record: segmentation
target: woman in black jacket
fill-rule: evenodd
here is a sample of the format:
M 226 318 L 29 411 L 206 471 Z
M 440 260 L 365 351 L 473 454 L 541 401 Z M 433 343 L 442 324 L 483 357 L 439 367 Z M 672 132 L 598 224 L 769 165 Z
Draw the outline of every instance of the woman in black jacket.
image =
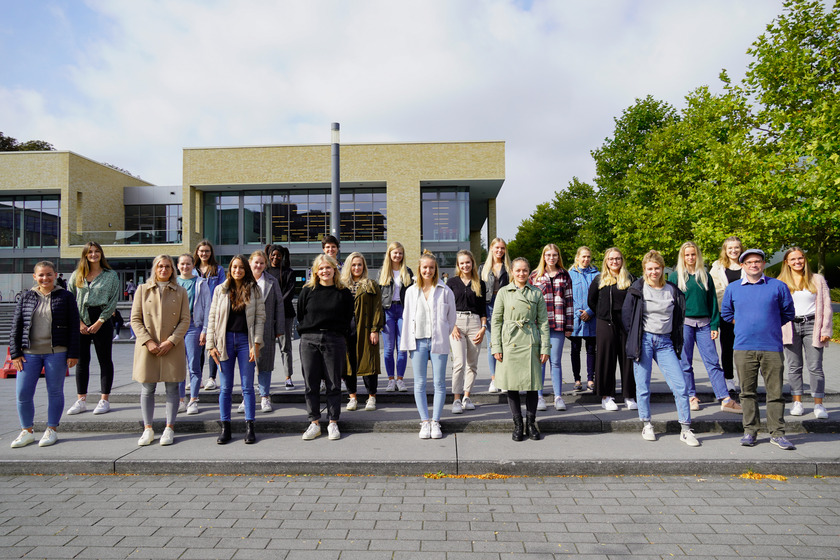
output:
M 56 275 L 55 265 L 47 260 L 36 264 L 33 276 L 37 285 L 25 292 L 16 306 L 12 322 L 9 350 L 13 364 L 18 373 L 16 377 L 17 408 L 22 430 L 20 434 L 11 444 L 12 448 L 22 447 L 34 442 L 34 395 L 41 370 L 45 373 L 48 397 L 48 426 L 39 443 L 41 447 L 52 445 L 58 440 L 56 432 L 64 406 L 64 384 L 66 368 L 74 367 L 78 361 L 80 336 L 78 310 L 75 298 L 71 293 L 56 285 Z
M 695 447 L 700 445 L 690 428 L 691 419 L 688 390 L 679 357 L 682 351 L 685 308 L 685 295 L 675 284 L 666 281 L 664 274 L 664 260 L 659 252 L 652 250 L 641 260 L 645 278 L 638 280 L 630 287 L 622 308 L 622 320 L 627 333 L 626 353 L 633 360 L 638 402 L 639 417 L 644 423 L 642 438 L 648 441 L 655 441 L 656 437 L 651 423 L 650 398 L 650 386 L 652 362 L 656 361 L 675 398 L 681 430 L 680 440 L 690 446 Z
M 632 363 L 625 355 L 626 334 L 621 319 L 621 313 L 627 290 L 635 279 L 627 270 L 621 251 L 614 247 L 606 250 L 601 272 L 591 283 L 588 295 L 588 306 L 596 312 L 596 323 L 595 393 L 601 398 L 601 407 L 609 411 L 615 411 L 619 409 L 615 402 L 616 360 L 620 370 L 623 399 L 629 410 L 636 409 L 636 389 Z

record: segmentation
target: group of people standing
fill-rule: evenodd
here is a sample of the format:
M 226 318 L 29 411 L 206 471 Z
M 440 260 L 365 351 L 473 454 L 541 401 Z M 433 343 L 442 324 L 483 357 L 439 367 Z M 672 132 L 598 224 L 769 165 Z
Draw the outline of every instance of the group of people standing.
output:
M 157 383 L 165 383 L 166 425 L 159 444 L 173 444 L 177 413 L 197 414 L 205 355 L 210 357 L 205 391 L 219 387 L 219 445 L 231 441 L 231 407 L 235 370 L 239 369 L 246 444 L 255 443 L 256 381 L 263 413 L 272 411 L 270 392 L 277 340 L 287 389 L 292 389 L 291 333 L 296 315 L 308 424 L 302 438 L 309 441 L 321 435 L 321 392 L 325 393 L 328 439 L 339 439 L 342 383 L 349 393 L 346 411 L 358 410 L 358 377 L 362 377 L 368 396 L 363 410 L 376 410 L 381 341 L 388 391 L 406 391 L 404 376 L 408 359 L 412 361 L 415 401 L 421 422 L 420 439 L 440 439 L 448 357 L 452 354 L 453 415 L 476 409 L 472 399 L 481 345 L 486 344 L 491 376 L 489 392 L 506 392 L 513 422 L 513 440 L 541 439 L 535 413 L 548 408 L 542 391 L 548 362 L 555 410 L 563 410 L 561 357 L 566 338 L 570 341 L 574 390 L 596 393 L 604 410 L 617 411 L 616 365 L 620 374 L 622 403 L 630 410 L 638 410 L 644 440 L 656 440 L 650 409 L 651 369 L 656 360 L 675 399 L 683 443 L 701 445 L 691 430 L 691 411 L 700 410 L 692 367 L 694 348 L 698 348 L 721 411 L 744 414 L 744 445 L 754 445 L 759 421 L 755 390 L 759 372 L 765 379 L 770 440 L 783 449 L 794 448 L 784 437 L 783 370 L 787 360 L 794 415 L 803 415 L 803 365 L 809 368 L 815 418 L 825 418 L 822 354 L 832 331 L 832 316 L 825 278 L 810 271 L 804 252 L 796 246 L 786 251 L 778 280 L 764 276 L 765 255 L 758 249 L 744 250 L 738 237 L 726 238 L 719 257 L 707 273 L 699 246 L 690 241 L 682 244 L 674 271 L 666 278 L 662 254 L 652 250 L 643 257 L 641 279 L 631 276 L 619 248 L 608 248 L 599 273 L 588 247 L 577 248 L 573 266 L 566 270 L 557 245 L 545 245 L 534 271 L 524 257 L 510 260 L 504 239 L 492 239 L 486 262 L 479 268 L 470 250 L 458 251 L 455 274 L 444 283 L 435 256 L 425 251 L 416 263 L 417 275 L 407 266 L 404 246 L 394 241 L 388 246 L 378 278 L 370 279 L 366 256 L 354 252 L 340 265 L 337 238 L 326 236 L 294 308 L 295 279 L 287 249 L 276 245 L 231 259 L 226 270 L 217 262 L 211 242 L 202 240 L 193 254 L 155 257 L 149 280 L 135 288 L 130 323 L 136 338 L 133 378 L 141 384 L 142 446 L 154 442 L 154 400 Z M 99 244 L 88 242 L 66 291 L 58 285 L 55 265 L 45 260 L 34 266 L 35 286 L 24 294 L 15 311 L 10 348 L 17 375 L 18 410 L 22 429 L 12 448 L 33 443 L 34 392 L 41 368 L 45 370 L 49 400 L 47 429 L 39 445 L 55 444 L 63 404 L 64 369 L 76 366 L 77 399 L 67 414 L 86 412 L 92 343 L 100 366 L 100 397 L 93 414 L 107 414 L 113 377 L 112 320 L 120 294 L 119 283 Z M 426 387 L 429 362 L 432 370 L 433 400 L 430 414 Z M 730 394 L 735 388 L 733 362 L 739 374 L 741 405 Z M 521 392 L 525 392 L 525 417 L 521 408 Z

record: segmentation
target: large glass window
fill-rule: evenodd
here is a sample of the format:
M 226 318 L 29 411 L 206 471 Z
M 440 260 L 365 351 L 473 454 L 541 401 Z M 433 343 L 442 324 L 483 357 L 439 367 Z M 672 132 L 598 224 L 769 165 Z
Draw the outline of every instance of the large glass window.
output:
M 421 213 L 422 217 L 422 241 L 447 241 L 464 242 L 469 241 L 469 194 L 467 188 L 463 187 L 423 188 L 422 193 Z
M 163 205 L 147 205 L 130 205 L 125 207 L 125 230 L 129 232 L 143 232 L 138 235 L 132 235 L 126 238 L 126 243 L 180 243 L 182 222 L 182 208 L 181 204 Z
M 303 243 L 318 242 L 329 232 L 331 208 L 329 189 L 291 189 L 266 191 L 247 191 L 234 195 L 207 192 L 204 196 L 205 236 L 215 243 L 228 244 Z M 348 189 L 340 194 L 341 241 L 384 241 L 386 236 L 387 203 L 385 189 Z M 241 218 L 244 238 L 240 243 L 238 237 L 237 222 L 240 199 L 242 208 Z
M 0 247 L 11 248 L 26 248 L 57 247 L 59 243 L 60 217 L 58 196 L 37 196 L 8 196 L 0 197 Z

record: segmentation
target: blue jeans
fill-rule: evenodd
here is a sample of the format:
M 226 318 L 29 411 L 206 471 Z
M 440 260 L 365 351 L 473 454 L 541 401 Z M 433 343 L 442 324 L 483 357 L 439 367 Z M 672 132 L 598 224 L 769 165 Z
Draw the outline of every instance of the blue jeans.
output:
M 724 372 L 719 363 L 715 342 L 711 339 L 711 328 L 709 324 L 703 327 L 692 327 L 685 324 L 683 329 L 684 345 L 681 360 L 681 365 L 688 389 L 688 393 L 690 397 L 696 396 L 696 391 L 693 364 L 694 346 L 696 345 L 708 374 L 716 399 L 721 400 L 729 397 L 724 376 Z
M 259 371 L 257 375 L 257 381 L 261 398 L 270 396 L 270 387 L 271 383 L 272 371 Z
M 432 420 L 436 421 L 440 420 L 445 403 L 446 390 L 445 385 L 446 367 L 448 354 L 439 354 L 431 353 L 431 339 L 416 339 L 416 349 L 409 352 L 412 361 L 414 394 L 416 405 L 422 421 L 428 421 L 428 402 L 426 390 L 427 374 L 427 365 L 431 360 L 433 372 L 434 394 Z
M 16 380 L 16 386 L 17 408 L 22 429 L 32 428 L 34 424 L 34 396 L 41 370 L 44 369 L 47 387 L 48 403 L 48 418 L 47 425 L 51 427 L 58 427 L 64 407 L 64 382 L 67 365 L 67 352 L 49 354 L 24 354 L 23 370 L 17 373 Z
M 550 330 L 550 340 L 551 344 L 550 351 L 550 362 L 553 393 L 555 397 L 560 396 L 562 392 L 562 370 L 561 361 L 564 343 L 565 339 L 565 335 L 563 331 Z M 546 365 L 542 363 L 542 378 L 544 387 L 545 371 Z M 543 390 L 538 391 L 539 396 L 543 396 Z
M 240 376 L 240 381 L 245 409 L 245 419 L 252 422 L 255 418 L 255 396 L 253 384 L 254 380 L 255 362 L 249 362 L 249 345 L 247 333 L 241 333 L 227 332 L 226 337 L 226 349 L 229 359 L 221 362 L 220 367 L 220 393 L 219 397 L 220 419 L 224 421 L 231 421 L 231 399 L 233 386 L 235 365 L 238 361 Z
M 687 427 L 691 422 L 688 392 L 680 362 L 675 352 L 670 336 L 644 332 L 641 348 L 641 355 L 639 360 L 634 362 L 634 371 L 639 418 L 645 422 L 650 421 L 651 417 L 650 408 L 650 386 L 652 363 L 655 359 L 675 399 L 679 422 Z
M 201 385 L 202 375 L 201 358 L 204 351 L 203 347 L 199 345 L 200 335 L 201 330 L 192 323 L 186 334 L 184 342 L 185 346 L 190 385 L 190 396 L 194 399 L 198 398 Z M 179 397 L 184 398 L 185 392 L 179 388 Z M 184 383 L 180 385 L 183 387 Z
M 385 366 L 388 378 L 393 378 L 396 370 L 396 377 L 403 378 L 407 364 L 407 352 L 399 351 L 402 323 L 403 305 L 399 302 L 393 302 L 389 308 L 385 311 L 385 324 L 382 332 L 382 336 L 384 345 L 384 356 Z M 396 368 L 394 362 L 395 352 L 396 354 Z
M 491 345 L 491 327 L 493 310 L 493 306 L 487 303 L 486 310 L 486 326 L 485 337 L 487 349 L 488 361 L 491 377 L 495 377 L 496 360 L 492 352 Z

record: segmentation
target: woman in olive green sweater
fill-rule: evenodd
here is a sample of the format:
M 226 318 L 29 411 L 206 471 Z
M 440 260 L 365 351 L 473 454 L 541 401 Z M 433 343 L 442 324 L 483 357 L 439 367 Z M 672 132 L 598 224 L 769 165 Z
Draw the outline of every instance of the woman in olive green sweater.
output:
M 676 270 L 669 275 L 669 280 L 678 286 L 686 298 L 686 315 L 683 329 L 684 341 L 681 362 L 689 393 L 691 410 L 700 410 L 700 401 L 696 394 L 693 365 L 694 346 L 696 344 L 708 374 L 717 400 L 721 402 L 721 410 L 725 412 L 742 413 L 740 405 L 731 398 L 727 390 L 723 371 L 719 364 L 717 352 L 714 341 L 719 335 L 720 316 L 713 278 L 705 270 L 701 252 L 695 243 L 689 241 L 683 244 L 680 248 Z

